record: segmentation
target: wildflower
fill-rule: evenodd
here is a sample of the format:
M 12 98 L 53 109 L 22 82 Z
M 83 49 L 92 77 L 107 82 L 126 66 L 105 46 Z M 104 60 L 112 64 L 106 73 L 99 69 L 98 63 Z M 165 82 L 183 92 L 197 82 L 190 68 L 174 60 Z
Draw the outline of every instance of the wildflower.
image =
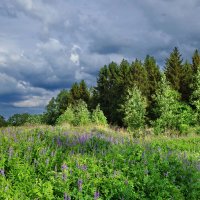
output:
M 62 179 L 65 181 L 67 178 L 65 173 L 62 174 Z
M 65 193 L 64 194 L 64 200 L 71 200 L 71 197 L 69 196 Z
M 2 169 L 0 169 L 0 174 L 3 176 L 5 176 L 5 171 Z
M 94 196 L 94 200 L 97 200 L 99 197 L 100 196 L 99 191 L 95 191 Z
M 67 170 L 68 168 L 66 164 L 64 163 L 61 168 L 63 169 L 61 170 Z
M 78 179 L 78 185 L 79 191 L 82 191 L 82 183 L 83 183 L 82 179 Z
M 85 165 L 83 165 L 82 168 L 83 171 L 86 171 L 87 170 L 87 166 Z

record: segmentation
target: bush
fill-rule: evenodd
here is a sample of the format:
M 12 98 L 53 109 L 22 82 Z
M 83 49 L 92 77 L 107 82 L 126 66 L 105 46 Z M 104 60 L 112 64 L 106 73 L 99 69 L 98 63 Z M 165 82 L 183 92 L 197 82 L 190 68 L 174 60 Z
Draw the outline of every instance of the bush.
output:
M 104 114 L 102 110 L 101 110 L 99 105 L 98 104 L 95 110 L 94 109 L 92 113 L 92 117 L 90 118 L 92 118 L 92 122 L 98 125 L 107 125 L 107 119 Z
M 62 115 L 61 114 L 57 120 L 57 124 L 60 125 L 64 123 L 67 123 L 72 124 L 75 119 L 74 110 L 71 105 L 69 105 L 64 113 Z
M 153 97 L 156 103 L 156 107 L 154 110 L 155 113 L 158 117 L 155 122 L 153 122 L 154 127 L 155 131 L 157 134 L 166 130 L 166 129 L 170 129 L 177 130 L 181 132 L 186 132 L 189 127 L 189 126 L 194 124 L 196 120 L 195 114 L 194 114 L 192 109 L 187 105 L 183 103 L 180 102 L 180 97 L 178 93 L 170 87 L 169 83 L 166 80 L 165 76 L 163 76 L 160 84 L 155 96 Z
M 125 125 L 127 126 L 129 131 L 134 131 L 132 130 L 138 129 L 144 126 L 145 121 L 146 109 L 147 105 L 146 100 L 142 95 L 140 91 L 140 90 L 135 87 L 136 88 L 131 89 L 131 90 L 129 89 L 126 97 L 125 104 L 121 106 L 124 110 L 125 117 L 124 118 Z
M 73 121 L 72 120 L 72 124 L 76 126 L 81 125 L 86 125 L 90 123 L 91 122 L 90 117 L 90 112 L 88 110 L 87 105 L 84 101 L 80 100 L 79 100 L 74 108 L 73 107 L 75 117 Z
M 27 126 L 29 124 L 34 125 L 38 125 L 42 124 L 42 117 L 44 116 L 40 115 L 29 115 L 26 121 Z

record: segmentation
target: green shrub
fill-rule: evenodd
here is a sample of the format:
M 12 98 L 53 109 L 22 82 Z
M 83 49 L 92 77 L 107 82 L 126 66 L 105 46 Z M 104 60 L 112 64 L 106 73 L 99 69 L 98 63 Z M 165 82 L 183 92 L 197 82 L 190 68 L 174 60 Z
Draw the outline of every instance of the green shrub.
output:
M 42 117 L 44 116 L 40 115 L 30 115 L 27 117 L 26 124 L 37 125 L 43 124 L 42 123 Z
M 186 132 L 190 125 L 192 125 L 195 123 L 196 119 L 195 115 L 192 109 L 187 105 L 181 102 L 180 101 L 180 97 L 178 93 L 170 87 L 169 83 L 166 80 L 165 76 L 163 75 L 161 82 L 155 96 L 153 97 L 156 103 L 156 106 L 154 110 L 155 114 L 155 115 L 159 117 L 153 122 L 155 133 L 160 133 L 166 130 L 167 129 L 177 130 L 181 132 Z
M 60 118 L 58 118 L 56 123 L 59 125 L 64 124 L 62 123 L 67 123 L 72 124 L 75 119 L 74 109 L 73 109 L 71 105 L 69 105 L 66 110 L 63 114 L 58 117 Z
M 139 89 L 135 87 L 136 88 L 130 89 L 129 88 L 124 105 L 122 105 L 122 109 L 124 109 L 124 113 L 125 115 L 124 119 L 125 125 L 127 125 L 129 131 L 133 131 L 136 129 L 138 129 L 144 126 L 145 121 L 146 109 L 147 105 L 146 100 L 142 95 Z
M 192 93 L 191 100 L 191 104 L 193 104 L 196 110 L 195 109 L 196 113 L 198 122 L 199 125 L 200 123 L 200 69 L 198 69 L 197 72 L 196 77 L 193 79 L 195 80 L 193 86 L 194 92 Z
M 72 120 L 72 124 L 76 126 L 81 125 L 86 125 L 90 123 L 91 123 L 90 114 L 89 109 L 88 111 L 87 105 L 84 101 L 80 100 L 81 101 L 78 101 L 76 105 L 73 108 L 75 117 L 73 121 Z
M 100 105 L 97 105 L 96 109 L 94 110 L 93 110 L 92 115 L 91 119 L 92 117 L 92 122 L 98 125 L 107 125 L 107 120 L 103 112 L 100 108 Z

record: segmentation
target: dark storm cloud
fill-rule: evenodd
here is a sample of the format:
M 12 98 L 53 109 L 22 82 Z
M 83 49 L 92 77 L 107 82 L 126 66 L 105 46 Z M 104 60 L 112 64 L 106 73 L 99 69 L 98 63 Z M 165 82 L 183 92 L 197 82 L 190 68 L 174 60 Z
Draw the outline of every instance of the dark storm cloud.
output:
M 132 0 L 103 0 L 99 1 L 89 0 L 80 0 L 76 1 L 72 0 L 1 0 L 0 9 L 0 114 L 11 113 L 11 111 L 5 112 L 6 109 L 17 110 L 26 108 L 32 111 L 31 109 L 43 108 L 51 97 L 56 95 L 61 88 L 69 88 L 74 81 L 79 81 L 84 78 L 89 85 L 94 85 L 96 81 L 96 75 L 100 67 L 112 61 L 120 62 L 122 58 L 128 59 L 130 61 L 136 58 L 143 59 L 148 54 L 155 56 L 158 62 L 163 65 L 165 59 L 174 46 L 178 46 L 184 58 L 190 58 L 195 48 L 200 48 L 200 5 L 199 0 Z

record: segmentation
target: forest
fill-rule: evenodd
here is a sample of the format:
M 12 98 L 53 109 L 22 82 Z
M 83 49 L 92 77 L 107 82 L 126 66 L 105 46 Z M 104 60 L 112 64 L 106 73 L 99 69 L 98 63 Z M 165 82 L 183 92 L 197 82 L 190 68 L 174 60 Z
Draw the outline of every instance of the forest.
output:
M 129 132 L 146 127 L 153 127 L 156 133 L 161 133 L 168 129 L 174 130 L 180 132 L 187 132 L 188 128 L 199 124 L 200 112 L 200 54 L 198 50 L 195 50 L 192 56 L 191 62 L 183 59 L 179 50 L 176 46 L 166 59 L 163 69 L 158 65 L 154 57 L 147 55 L 143 62 L 137 58 L 131 63 L 124 59 L 119 64 L 112 62 L 100 68 L 97 77 L 97 81 L 92 87 L 88 87 L 84 79 L 81 82 L 72 84 L 71 89 L 62 89 L 57 96 L 52 98 L 49 102 L 44 113 L 40 115 L 32 115 L 27 113 L 21 114 L 14 114 L 6 121 L 3 116 L 0 116 L 0 126 L 8 126 L 6 125 L 17 126 L 27 124 L 43 124 L 54 125 L 64 123 L 75 125 L 81 124 L 94 123 L 94 115 L 92 118 L 92 113 L 98 113 L 100 119 L 96 119 L 100 124 L 101 120 L 103 124 L 107 123 L 114 126 L 128 128 Z

